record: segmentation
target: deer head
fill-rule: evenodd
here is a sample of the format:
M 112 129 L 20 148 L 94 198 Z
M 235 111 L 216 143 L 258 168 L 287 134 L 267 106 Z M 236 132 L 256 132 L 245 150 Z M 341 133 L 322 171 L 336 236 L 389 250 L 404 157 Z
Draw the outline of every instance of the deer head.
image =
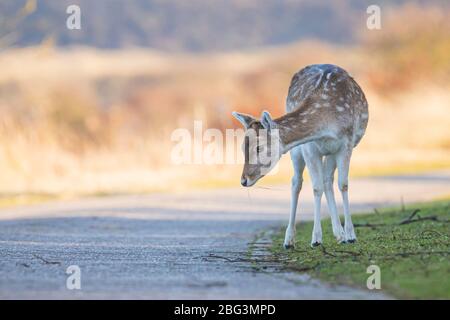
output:
M 245 157 L 245 161 L 241 181 L 242 186 L 247 187 L 253 186 L 257 181 L 268 173 L 277 163 L 281 157 L 282 153 L 281 142 L 279 136 L 278 127 L 277 123 L 273 120 L 268 112 L 264 111 L 262 114 L 261 119 L 257 119 L 249 115 L 236 112 L 232 113 L 235 118 L 241 122 L 245 129 L 245 134 L 242 149 Z

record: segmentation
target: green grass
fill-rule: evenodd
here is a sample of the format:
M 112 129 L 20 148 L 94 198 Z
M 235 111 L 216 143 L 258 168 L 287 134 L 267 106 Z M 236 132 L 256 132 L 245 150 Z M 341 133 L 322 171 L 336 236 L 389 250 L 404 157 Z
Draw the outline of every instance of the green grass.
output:
M 371 275 L 366 272 L 368 265 L 378 265 L 381 270 L 381 291 L 398 298 L 413 299 L 450 299 L 450 262 L 449 258 L 450 250 L 450 199 L 401 208 L 381 210 L 376 213 L 364 215 L 354 215 L 353 219 L 358 240 L 355 244 L 337 244 L 332 234 L 330 219 L 322 220 L 323 238 L 323 245 L 313 249 L 309 247 L 312 229 L 312 222 L 301 223 L 297 225 L 296 248 L 292 250 L 284 250 L 282 246 L 284 238 L 284 230 L 280 230 L 274 237 L 272 251 L 276 257 L 282 258 L 287 268 L 301 272 L 307 272 L 312 276 L 329 282 L 333 284 L 343 284 L 367 289 L 366 284 L 367 278 Z M 402 220 L 408 223 L 401 224 Z

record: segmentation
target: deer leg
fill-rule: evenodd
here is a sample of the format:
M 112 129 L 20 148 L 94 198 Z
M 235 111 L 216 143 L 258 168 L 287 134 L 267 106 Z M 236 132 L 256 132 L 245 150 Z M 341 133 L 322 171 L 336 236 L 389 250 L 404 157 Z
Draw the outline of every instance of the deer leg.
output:
M 295 236 L 296 228 L 295 224 L 296 218 L 296 214 L 299 194 L 302 187 L 303 177 L 303 172 L 305 167 L 305 163 L 302 154 L 301 147 L 295 147 L 290 152 L 291 158 L 294 169 L 294 175 L 292 179 L 291 194 L 292 197 L 291 202 L 290 216 L 288 225 L 286 230 L 284 244 L 284 248 L 288 249 L 294 247 L 295 243 Z
M 311 246 L 314 247 L 319 245 L 322 243 L 322 239 L 321 218 L 320 214 L 321 206 L 321 200 L 323 193 L 324 189 L 323 182 L 323 169 L 322 156 L 312 147 L 308 146 L 303 149 L 307 152 L 304 153 L 305 157 L 305 161 L 309 171 L 311 178 L 313 187 L 314 199 L 314 225 L 312 235 Z
M 350 161 L 353 148 L 349 147 L 342 150 L 337 156 L 338 178 L 338 185 L 342 195 L 345 221 L 344 228 L 345 237 L 345 241 L 352 243 L 356 241 L 356 237 L 351 217 L 349 208 L 348 191 L 348 180 Z
M 338 213 L 335 198 L 333 187 L 334 178 L 334 174 L 336 167 L 336 159 L 334 155 L 330 155 L 325 157 L 324 164 L 324 188 L 325 196 L 327 201 L 328 209 L 331 218 L 333 234 L 339 243 L 345 241 L 344 230 L 342 227 Z

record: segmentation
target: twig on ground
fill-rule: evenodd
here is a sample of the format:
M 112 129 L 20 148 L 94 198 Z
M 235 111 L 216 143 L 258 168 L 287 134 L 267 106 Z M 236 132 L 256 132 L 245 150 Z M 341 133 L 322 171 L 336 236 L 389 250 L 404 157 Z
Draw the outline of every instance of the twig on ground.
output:
M 400 225 L 403 224 L 407 223 L 407 222 L 412 220 L 420 211 L 420 209 L 415 209 L 410 215 L 409 217 L 404 220 L 403 220 L 399 223 Z M 420 219 L 420 216 L 419 217 Z
M 34 257 L 40 260 L 46 264 L 55 265 L 61 265 L 61 262 L 55 261 L 51 261 L 47 260 L 42 257 L 37 255 L 38 254 L 33 254 Z
M 295 271 L 298 272 L 305 272 L 307 271 L 316 269 L 319 264 L 316 264 L 312 266 L 298 267 L 295 265 L 288 265 L 285 267 L 289 270 Z
M 226 257 L 213 254 L 209 254 L 207 257 L 203 257 L 206 259 L 211 258 L 216 259 L 220 259 L 225 260 L 229 262 L 237 262 L 235 261 L 237 260 Z
M 348 254 L 354 256 L 359 256 L 363 253 L 360 252 L 358 252 L 343 250 L 336 250 L 333 252 L 336 252 Z
M 360 223 L 355 223 L 354 226 L 355 228 L 360 227 L 366 227 L 375 228 L 383 226 L 386 226 L 386 224 L 382 223 L 376 224 L 368 223 L 364 223 L 358 224 Z
M 26 263 L 16 263 L 16 265 L 21 266 L 28 268 L 30 267 L 30 265 Z
M 398 225 L 403 225 L 411 223 L 430 220 L 432 221 L 447 222 L 447 220 L 439 220 L 437 216 L 433 216 L 421 217 L 417 214 L 420 212 L 420 209 L 415 209 L 410 215 L 409 217 L 399 222 Z M 376 228 L 379 227 L 391 225 L 395 225 L 396 224 L 375 223 L 355 223 L 354 226 L 355 228 L 362 227 Z M 415 219 L 416 215 L 418 217 Z
M 383 255 L 378 257 L 391 257 L 398 256 L 405 257 L 417 255 L 432 255 L 436 254 L 441 255 L 449 255 L 450 253 L 450 251 L 420 251 L 416 252 L 402 252 L 393 254 Z
M 328 255 L 334 257 L 335 257 L 337 256 L 327 251 L 325 247 L 322 245 L 324 244 L 320 245 L 321 250 L 324 255 Z
M 416 222 L 424 221 L 428 220 L 435 221 L 439 221 L 437 217 L 438 216 L 429 216 L 427 217 L 419 218 L 412 220 L 405 220 L 399 223 L 399 225 L 403 225 Z

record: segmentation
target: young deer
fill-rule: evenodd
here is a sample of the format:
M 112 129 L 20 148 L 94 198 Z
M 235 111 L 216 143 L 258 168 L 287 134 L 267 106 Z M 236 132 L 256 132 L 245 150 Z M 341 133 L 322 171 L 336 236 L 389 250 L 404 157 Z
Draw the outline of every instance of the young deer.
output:
M 321 245 L 322 235 L 320 218 L 321 200 L 324 191 L 332 223 L 333 233 L 338 242 L 354 242 L 356 238 L 349 209 L 348 190 L 348 178 L 350 161 L 353 148 L 357 146 L 364 134 L 368 123 L 368 104 L 360 87 L 346 71 L 335 65 L 324 64 L 307 66 L 294 75 L 290 85 L 286 103 L 286 115 L 273 120 L 269 113 L 264 111 L 260 120 L 249 115 L 233 112 L 234 116 L 243 124 L 246 130 L 246 136 L 243 148 L 246 158 L 240 183 L 246 187 L 252 186 L 276 164 L 283 154 L 289 151 L 294 169 L 294 176 L 292 180 L 292 199 L 289 223 L 285 234 L 284 248 L 292 248 L 295 244 L 295 220 L 299 193 L 301 189 L 305 164 L 310 172 L 314 194 L 314 223 L 311 246 Z M 333 190 L 334 172 L 338 168 L 338 186 L 342 195 L 345 223 L 343 229 L 338 214 Z M 258 160 L 263 153 L 270 155 L 271 162 L 262 162 Z M 257 139 L 248 139 L 253 131 Z M 277 144 L 267 142 L 268 137 Z M 248 159 L 256 159 L 253 163 Z

